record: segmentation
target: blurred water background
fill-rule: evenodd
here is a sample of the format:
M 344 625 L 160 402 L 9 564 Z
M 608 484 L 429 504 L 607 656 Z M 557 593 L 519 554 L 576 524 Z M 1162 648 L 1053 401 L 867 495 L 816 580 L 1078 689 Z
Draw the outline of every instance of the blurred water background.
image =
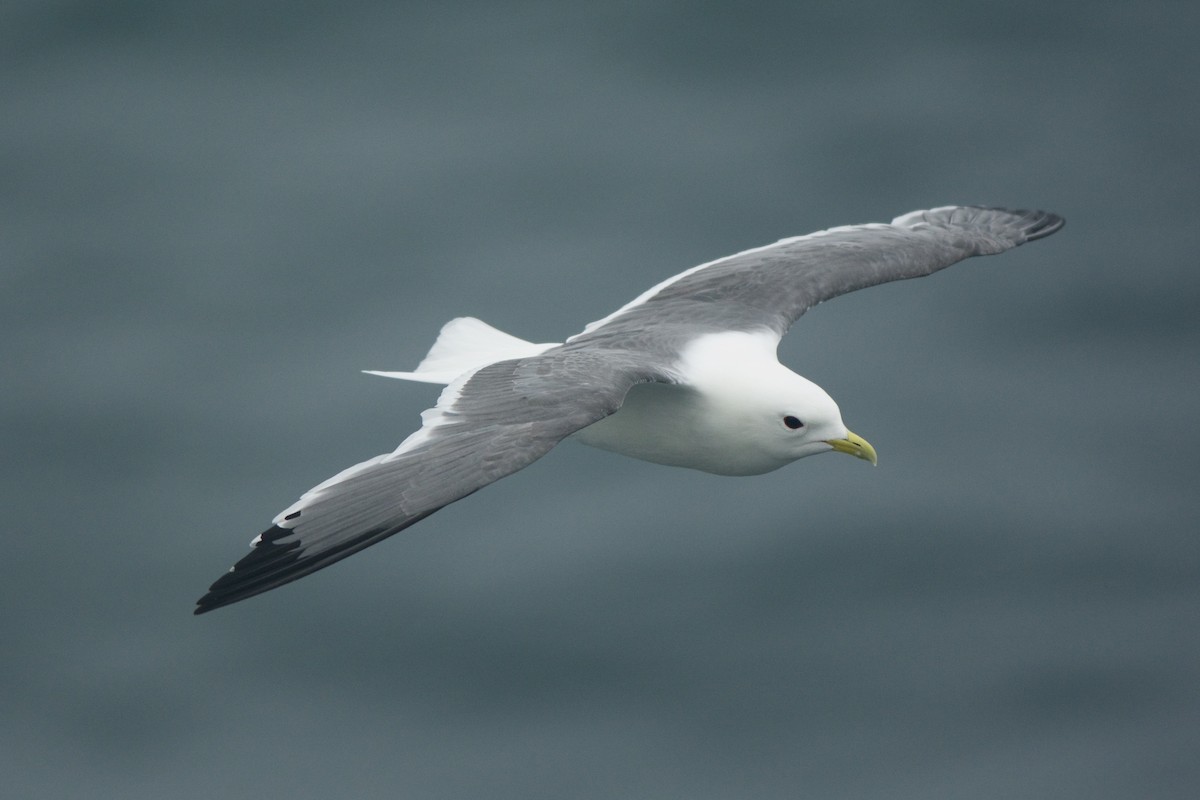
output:
M 1200 430 L 1196 422 L 1200 384 L 1199 5 L 1179 2 L 837 3 L 108 2 L 10 1 L 0 5 L 0 471 L 6 522 L 0 566 L 0 771 L 9 797 L 216 798 L 1193 798 L 1200 795 Z M 781 348 L 784 361 L 838 398 L 848 424 L 879 448 L 879 469 L 840 456 L 809 459 L 767 476 L 737 480 L 659 467 L 572 445 L 379 546 L 298 583 L 197 619 L 191 604 L 297 494 L 349 464 L 395 447 L 437 391 L 359 375 L 360 368 L 411 369 L 448 318 L 470 314 L 532 341 L 561 340 L 677 270 L 790 235 L 952 203 L 1045 207 L 1069 219 L 1057 236 L 1004 255 L 835 300 L 804 317 Z

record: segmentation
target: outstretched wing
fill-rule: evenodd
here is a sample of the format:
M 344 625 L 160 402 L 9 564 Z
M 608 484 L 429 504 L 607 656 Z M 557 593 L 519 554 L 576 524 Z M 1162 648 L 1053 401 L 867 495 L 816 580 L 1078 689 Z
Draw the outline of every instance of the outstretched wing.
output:
M 887 282 L 929 275 L 971 256 L 995 254 L 1054 233 L 1064 225 L 1064 219 L 1049 212 L 963 206 L 912 212 L 897 218 L 890 223 L 844 226 L 778 242 L 694 267 L 655 286 L 614 313 L 589 325 L 567 343 L 588 343 L 625 337 L 653 326 L 667 335 L 673 327 L 686 324 L 690 332 L 771 328 L 781 336 L 810 307 L 841 294 Z
M 535 357 L 497 362 L 460 378 L 445 389 L 436 407 L 423 414 L 424 424 L 393 453 L 381 455 L 346 470 L 304 494 L 300 500 L 277 516 L 272 526 L 252 542 L 253 549 L 210 587 L 194 611 L 198 614 L 253 596 L 317 571 L 406 528 L 447 505 L 537 460 L 566 436 L 616 411 L 634 383 L 670 379 L 651 368 L 639 356 L 613 351 L 595 353 L 552 350 Z

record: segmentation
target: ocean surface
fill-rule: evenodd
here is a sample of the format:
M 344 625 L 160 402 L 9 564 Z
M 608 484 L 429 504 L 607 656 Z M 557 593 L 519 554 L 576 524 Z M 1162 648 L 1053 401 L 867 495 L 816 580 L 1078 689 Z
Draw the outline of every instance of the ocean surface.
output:
M 12 0 L 0 6 L 0 489 L 5 517 L 0 574 L 0 776 L 10 798 L 573 798 L 1188 799 L 1200 796 L 1200 72 L 1200 5 L 1179 2 L 777 3 L 76 2 Z M 360 369 L 412 369 L 448 318 L 469 314 L 531 341 L 560 341 L 674 272 L 782 237 L 956 203 L 1046 208 L 1067 217 L 1063 232 L 1015 251 L 837 299 L 805 315 L 784 342 L 780 358 L 837 398 L 848 425 L 877 446 L 880 465 L 822 455 L 761 477 L 733 479 L 645 464 L 568 442 L 538 463 L 351 559 L 291 585 L 197 619 L 192 603 L 300 493 L 346 466 L 396 447 L 438 390 L 361 375 Z

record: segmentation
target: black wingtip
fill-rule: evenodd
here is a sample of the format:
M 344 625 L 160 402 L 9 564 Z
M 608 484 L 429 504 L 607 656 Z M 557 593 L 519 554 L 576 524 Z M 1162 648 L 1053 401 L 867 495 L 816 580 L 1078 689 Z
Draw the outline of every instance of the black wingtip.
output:
M 1020 239 L 1013 242 L 1015 244 L 1025 243 L 1046 237 L 1060 230 L 1065 225 L 1065 218 L 1055 213 L 1036 209 L 1012 208 L 997 206 L 970 206 L 965 208 L 972 209 L 985 217 L 992 216 L 991 224 L 995 225 L 998 232 L 1006 231 L 1020 235 Z
M 278 543 L 279 539 L 293 532 L 277 525 L 273 525 L 259 536 L 252 550 L 210 586 L 208 592 L 198 600 L 193 613 L 199 615 L 236 602 L 281 584 L 278 580 L 273 578 L 299 558 L 300 543 L 296 541 L 283 544 Z
M 1025 242 L 1033 241 L 1050 235 L 1061 229 L 1065 224 L 1065 219 L 1056 213 L 1035 209 L 976 206 L 980 211 L 989 212 L 995 212 L 1009 218 L 1008 224 L 1022 234 Z
M 262 533 L 250 552 L 210 586 L 209 591 L 199 599 L 193 613 L 197 615 L 229 605 L 289 583 L 323 568 L 396 533 L 429 516 L 439 509 L 435 508 L 406 519 L 398 524 L 370 529 L 322 550 L 307 552 L 299 537 L 286 542 L 282 539 L 299 536 L 299 529 L 289 529 L 274 525 Z
M 1055 213 L 1042 211 L 1032 211 L 1027 212 L 1032 218 L 1032 223 L 1025 231 L 1026 241 L 1032 241 L 1046 237 L 1060 230 L 1065 224 L 1065 218 Z

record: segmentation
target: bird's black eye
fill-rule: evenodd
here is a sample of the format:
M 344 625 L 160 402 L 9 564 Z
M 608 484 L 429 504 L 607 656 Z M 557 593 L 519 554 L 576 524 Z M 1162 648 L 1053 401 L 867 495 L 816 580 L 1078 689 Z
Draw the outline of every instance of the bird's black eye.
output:
M 783 418 L 784 423 L 788 428 L 793 430 L 801 428 L 804 424 L 801 420 L 794 416 L 789 415 Z

